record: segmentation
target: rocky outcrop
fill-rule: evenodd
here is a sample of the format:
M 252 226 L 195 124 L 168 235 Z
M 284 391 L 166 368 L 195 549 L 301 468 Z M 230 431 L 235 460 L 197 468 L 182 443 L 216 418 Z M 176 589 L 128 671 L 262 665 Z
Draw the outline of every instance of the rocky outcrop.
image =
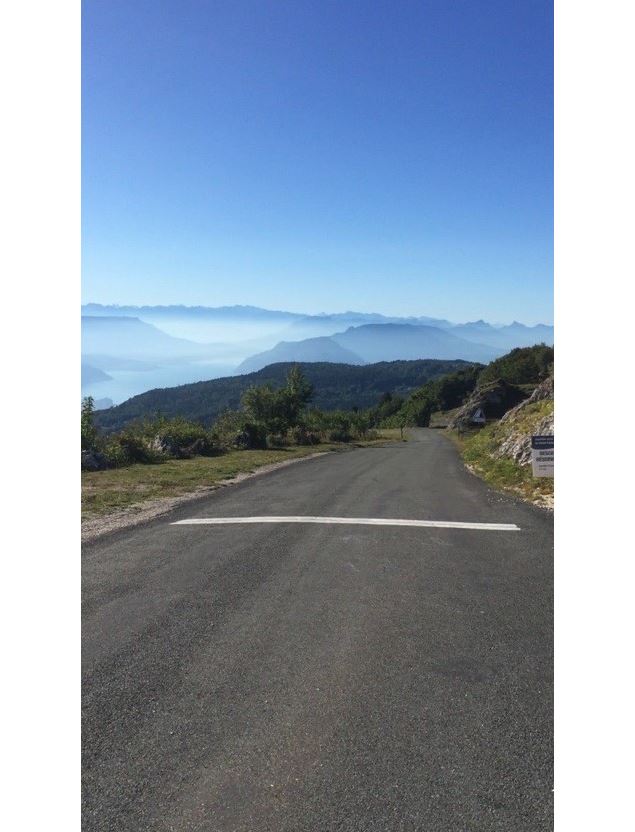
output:
M 512 431 L 501 443 L 498 449 L 494 454 L 494 458 L 507 457 L 512 459 L 518 464 L 522 466 L 530 464 L 531 460 L 531 435 L 554 435 L 554 416 L 552 412 L 541 419 L 532 426 L 532 430 L 530 434 L 520 431 Z
M 518 405 L 510 410 L 501 417 L 501 422 L 512 419 L 528 405 L 543 400 L 554 400 L 554 376 L 550 376 L 536 387 L 530 396 Z
M 497 380 L 474 390 L 467 401 L 455 415 L 448 425 L 450 429 L 463 430 L 472 426 L 474 417 L 479 410 L 484 412 L 486 419 L 500 419 L 512 408 L 522 402 L 526 395 L 521 389 L 502 380 Z
M 554 402 L 554 381 L 552 375 L 539 385 L 533 392 L 529 398 L 507 412 L 500 420 L 500 432 L 505 435 L 494 454 L 496 458 L 507 457 L 512 459 L 521 466 L 529 465 L 531 461 L 531 435 L 554 435 L 554 418 L 553 407 L 547 407 L 539 410 L 531 406 L 541 402 Z

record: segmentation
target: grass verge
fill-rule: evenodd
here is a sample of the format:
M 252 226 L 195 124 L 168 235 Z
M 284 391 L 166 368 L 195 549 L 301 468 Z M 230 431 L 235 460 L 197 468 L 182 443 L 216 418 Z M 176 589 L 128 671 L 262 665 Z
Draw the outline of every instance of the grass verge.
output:
M 448 431 L 447 435 L 457 446 L 465 463 L 474 473 L 496 489 L 511 493 L 537 505 L 552 507 L 554 494 L 554 480 L 550 478 L 533 478 L 531 465 L 521 466 L 511 458 L 494 456 L 497 450 L 510 431 L 531 435 L 536 424 L 553 408 L 553 401 L 532 404 L 523 409 L 521 417 L 512 423 L 491 423 L 483 428 L 460 436 L 454 431 Z

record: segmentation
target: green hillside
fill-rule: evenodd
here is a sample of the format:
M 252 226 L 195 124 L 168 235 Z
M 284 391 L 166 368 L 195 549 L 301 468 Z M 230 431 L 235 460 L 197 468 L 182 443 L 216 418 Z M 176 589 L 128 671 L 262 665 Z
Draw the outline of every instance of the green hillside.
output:
M 299 364 L 302 370 L 315 389 L 313 406 L 321 410 L 350 410 L 354 408 L 365 409 L 375 405 L 381 395 L 388 392 L 404 396 L 428 381 L 459 370 L 476 366 L 462 360 L 425 360 L 383 362 L 361 366 L 323 362 Z M 242 394 L 252 385 L 260 386 L 267 384 L 277 387 L 282 386 L 293 363 L 276 363 L 253 373 L 184 385 L 178 387 L 152 390 L 130 399 L 122 404 L 94 414 L 96 425 L 105 430 L 119 430 L 133 420 L 158 414 L 168 417 L 179 416 L 210 426 L 224 410 L 238 408 Z
M 410 393 L 399 409 L 393 412 L 383 423 L 392 426 L 427 426 L 434 411 L 449 411 L 459 407 L 489 388 L 504 389 L 506 394 L 500 405 L 501 411 L 500 415 L 530 394 L 532 390 L 553 373 L 554 348 L 543 344 L 530 347 L 517 348 L 485 365 L 467 365 L 442 377 L 431 379 Z
M 527 384 L 537 384 L 548 377 L 553 368 L 554 356 L 554 347 L 541 344 L 529 347 L 515 348 L 505 355 L 492 361 L 480 374 L 478 382 L 480 386 L 500 379 L 510 384 L 522 385 Z

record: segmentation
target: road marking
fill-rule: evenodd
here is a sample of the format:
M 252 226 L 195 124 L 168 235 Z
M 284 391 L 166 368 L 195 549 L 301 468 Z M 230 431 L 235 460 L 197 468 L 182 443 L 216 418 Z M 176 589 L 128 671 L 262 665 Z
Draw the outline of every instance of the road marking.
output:
M 420 520 L 408 519 L 341 517 L 289 516 L 254 516 L 252 517 L 225 517 L 195 518 L 176 521 L 170 525 L 217 525 L 240 524 L 302 523 L 325 524 L 370 525 L 402 526 L 417 527 L 468 529 L 502 531 L 520 531 L 516 524 Z

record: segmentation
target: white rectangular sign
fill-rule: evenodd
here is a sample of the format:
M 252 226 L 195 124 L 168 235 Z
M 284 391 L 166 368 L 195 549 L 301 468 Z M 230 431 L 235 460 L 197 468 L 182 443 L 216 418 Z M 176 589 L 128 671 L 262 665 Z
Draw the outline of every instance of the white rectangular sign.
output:
M 554 435 L 537 435 L 532 437 L 531 443 L 532 447 L 532 472 L 534 477 L 554 477 Z

